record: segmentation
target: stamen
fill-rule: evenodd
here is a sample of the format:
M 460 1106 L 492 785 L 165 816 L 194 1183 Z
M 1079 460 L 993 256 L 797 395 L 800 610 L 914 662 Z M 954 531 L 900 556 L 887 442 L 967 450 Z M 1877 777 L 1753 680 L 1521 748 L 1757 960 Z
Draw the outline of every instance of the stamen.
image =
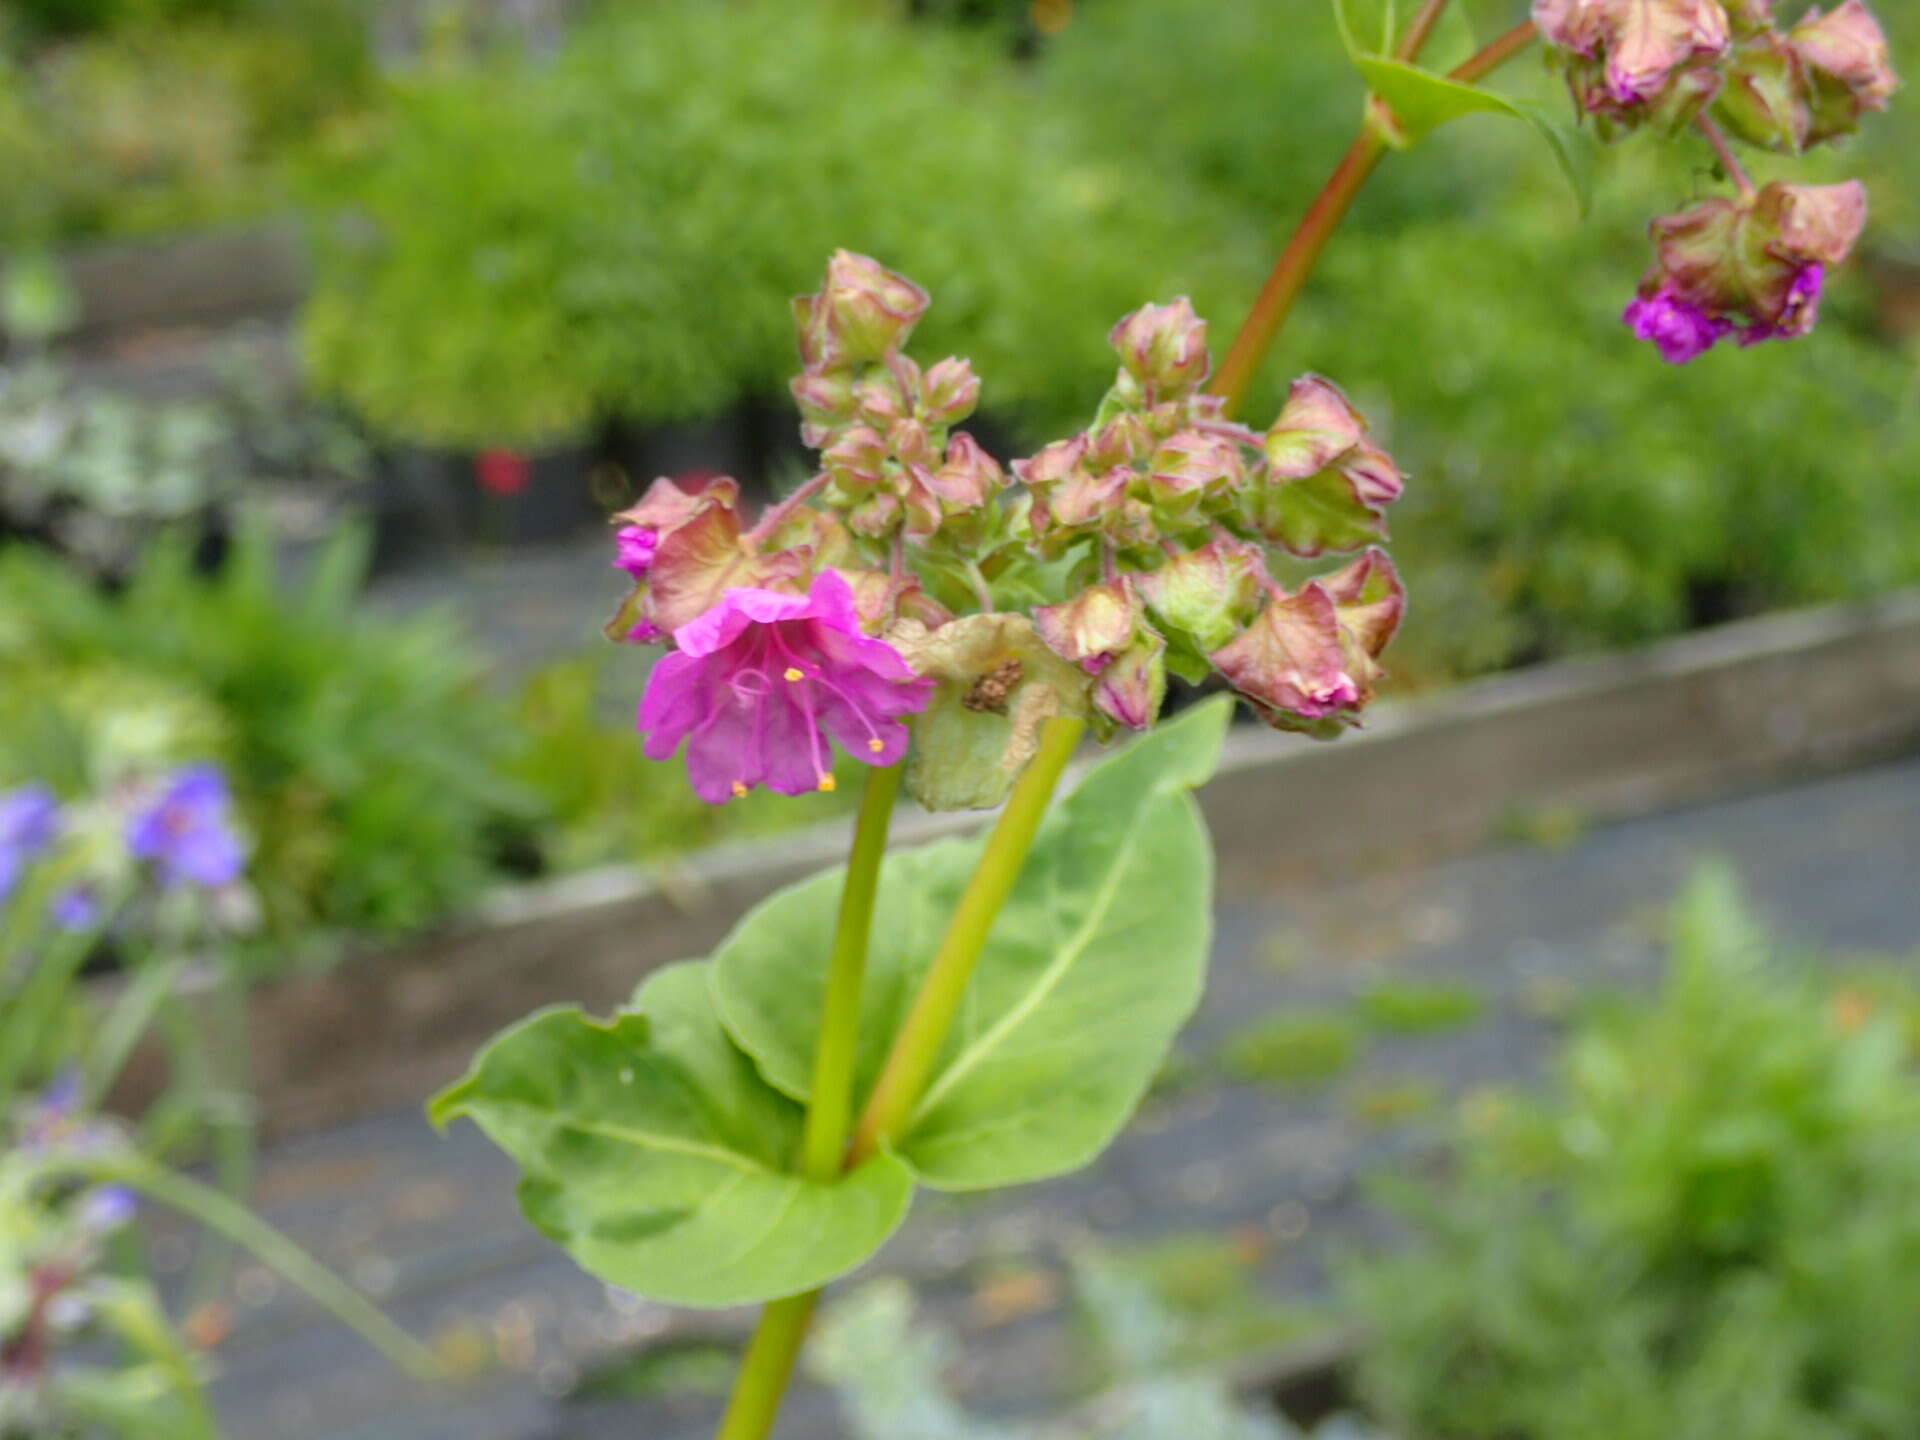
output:
M 748 792 L 748 787 L 741 781 L 737 779 L 732 782 L 731 789 L 735 798 L 744 797 Z
M 790 666 L 784 672 L 784 679 L 789 682 L 798 682 L 804 679 L 804 674 L 799 668 Z
M 885 744 L 883 740 L 876 736 L 867 740 L 867 746 L 870 751 L 877 754 L 883 752 L 885 748 Z
M 821 792 L 832 792 L 838 787 L 835 777 L 830 773 L 824 773 L 820 776 L 818 788 Z

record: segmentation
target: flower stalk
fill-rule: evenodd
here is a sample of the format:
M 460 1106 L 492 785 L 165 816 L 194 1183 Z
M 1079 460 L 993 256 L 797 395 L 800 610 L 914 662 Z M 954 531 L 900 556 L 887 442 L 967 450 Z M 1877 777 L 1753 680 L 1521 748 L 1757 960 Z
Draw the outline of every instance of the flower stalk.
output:
M 1260 366 L 1303 291 L 1318 259 L 1390 147 L 1369 119 L 1319 193 L 1276 262 L 1255 303 L 1207 389 L 1223 401 L 1223 412 L 1230 416 L 1238 410 Z M 1531 20 L 1502 35 L 1450 72 L 1449 79 L 1472 84 L 1525 50 L 1538 36 Z M 1428 0 L 1396 48 L 1395 58 L 1411 63 L 1419 54 L 1444 8 L 1445 0 Z
M 856 823 L 836 924 L 802 1143 L 800 1172 L 811 1181 L 830 1183 L 842 1170 L 852 1115 L 852 1093 L 861 1003 L 873 908 L 903 767 L 897 764 L 869 770 Z M 771 1430 L 820 1292 L 813 1291 L 771 1302 L 764 1308 L 745 1356 L 716 1440 L 759 1440 Z

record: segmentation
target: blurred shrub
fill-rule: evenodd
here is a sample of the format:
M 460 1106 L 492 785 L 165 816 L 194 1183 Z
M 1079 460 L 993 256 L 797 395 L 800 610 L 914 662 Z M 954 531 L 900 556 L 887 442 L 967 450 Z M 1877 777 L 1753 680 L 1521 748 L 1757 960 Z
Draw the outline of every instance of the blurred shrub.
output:
M 360 608 L 364 538 L 349 533 L 333 541 L 300 589 L 284 596 L 274 588 L 271 545 L 262 531 L 250 530 L 217 576 L 194 574 L 186 546 L 167 538 L 155 544 L 122 593 L 99 591 L 50 558 L 19 546 L 0 554 L 0 687 L 11 706 L 68 703 L 77 695 L 110 689 L 129 698 L 163 685 L 195 714 L 215 716 L 227 739 L 216 758 L 228 761 L 246 822 L 257 838 L 255 873 L 274 940 L 285 942 L 319 930 L 390 934 L 423 927 L 470 898 L 493 874 L 500 826 L 519 822 L 531 807 L 503 771 L 513 738 L 504 709 L 479 690 L 479 664 L 443 617 L 385 617 Z M 24 741 L 73 733 L 71 727 L 7 725 L 0 733 L 0 783 L 55 773 Z
M 1404 1253 L 1350 1265 L 1346 1287 L 1372 1340 L 1360 1374 L 1367 1398 L 1395 1428 L 1424 1440 L 1514 1435 L 1536 1440 L 1885 1439 L 1909 1435 L 1920 1406 L 1920 1150 L 1913 1145 L 1920 1093 L 1899 1017 L 1832 1003 L 1827 989 L 1774 964 L 1729 875 L 1711 869 L 1694 880 L 1674 915 L 1669 973 L 1659 994 L 1588 1021 L 1570 1042 L 1557 1089 L 1538 1104 L 1514 1102 L 1484 1129 L 1463 1139 L 1456 1181 L 1400 1200 L 1415 1241 Z
M 86 24 L 77 13 L 52 31 L 76 36 L 46 48 L 0 39 L 0 155 L 10 182 L 0 194 L 0 246 L 14 247 L 212 223 L 270 208 L 284 200 L 283 173 L 289 155 L 316 143 L 371 98 L 373 74 L 366 7 L 357 0 L 283 0 L 279 3 L 102 5 Z
M 867 5 L 665 2 L 603 8 L 549 66 L 499 61 L 410 79 L 393 98 L 390 132 L 320 180 L 321 199 L 337 214 L 321 231 L 318 286 L 304 326 L 311 376 L 391 432 L 419 440 L 470 443 L 543 438 L 605 413 L 655 421 L 717 411 L 745 393 L 782 393 L 795 364 L 788 298 L 812 288 L 835 245 L 873 253 L 929 287 L 935 298 L 920 351 L 970 353 L 985 380 L 988 405 L 1048 422 L 1092 408 L 1113 367 L 1104 334 L 1120 314 L 1152 296 L 1245 294 L 1260 264 L 1241 225 L 1174 184 L 1143 181 L 1127 154 L 1092 158 L 1077 116 L 1034 95 L 989 39 L 932 25 L 902 26 Z

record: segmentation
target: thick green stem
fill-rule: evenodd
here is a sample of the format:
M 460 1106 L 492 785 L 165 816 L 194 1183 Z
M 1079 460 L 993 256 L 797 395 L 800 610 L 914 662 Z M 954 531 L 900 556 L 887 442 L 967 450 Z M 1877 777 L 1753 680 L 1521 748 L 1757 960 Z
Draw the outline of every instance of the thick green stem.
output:
M 1368 120 L 1289 240 L 1207 389 L 1222 398 L 1227 415 L 1237 412 L 1254 377 L 1303 290 L 1316 262 L 1389 148 L 1371 116 L 1371 101 Z M 1504 34 L 1451 72 L 1449 77 L 1467 84 L 1477 81 L 1531 44 L 1538 33 L 1529 21 Z M 1444 7 L 1444 0 L 1429 0 L 1397 48 L 1395 57 L 1410 62 L 1416 58 Z
M 829 965 L 802 1144 L 801 1173 L 812 1181 L 829 1182 L 841 1172 L 846 1155 L 862 993 L 873 907 L 902 769 L 899 765 L 869 770 L 852 842 Z M 763 1440 L 774 1424 L 818 1296 L 816 1291 L 768 1303 L 747 1351 L 716 1440 Z
M 871 769 L 867 778 L 842 893 L 822 1013 L 803 1142 L 802 1173 L 810 1179 L 825 1182 L 840 1174 L 851 1120 L 852 1091 L 862 994 L 872 915 L 890 821 L 901 778 L 901 766 Z
M 765 1307 L 748 1348 L 727 1409 L 714 1440 L 760 1440 L 770 1435 L 820 1293 L 817 1290 L 771 1302 Z
M 947 932 L 901 1029 L 897 1033 L 855 1135 L 850 1163 L 858 1163 L 899 1133 L 911 1118 L 993 924 L 1020 871 L 1064 769 L 1085 730 L 1084 720 L 1056 716 L 1043 727 L 1039 748 L 1011 794 L 951 920 Z

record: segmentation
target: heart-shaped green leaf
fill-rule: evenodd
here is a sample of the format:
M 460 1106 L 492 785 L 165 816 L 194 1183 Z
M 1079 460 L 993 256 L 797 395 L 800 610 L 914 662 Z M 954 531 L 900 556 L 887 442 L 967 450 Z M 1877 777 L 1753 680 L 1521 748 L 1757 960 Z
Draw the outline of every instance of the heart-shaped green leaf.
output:
M 1134 1108 L 1199 997 L 1210 935 L 1212 857 L 1204 828 L 1188 791 L 1208 779 L 1216 763 L 1231 705 L 1223 699 L 1198 707 L 1096 766 L 1046 823 L 994 928 L 919 1108 L 894 1147 L 930 1186 L 974 1190 L 1037 1179 L 1079 1168 L 1105 1147 Z M 715 995 L 728 1030 L 775 1086 L 798 1099 L 806 1095 L 840 880 L 836 870 L 772 896 L 745 918 L 716 955 Z M 941 937 L 983 842 L 948 841 L 889 857 L 882 875 L 861 1021 L 857 1094 L 867 1091 Z
M 834 1184 L 813 1183 L 789 1172 L 803 1124 L 801 1107 L 769 1086 L 722 1030 L 712 1004 L 707 964 L 682 964 L 658 972 L 643 985 L 630 1009 L 601 1022 L 571 1007 L 540 1011 L 491 1041 L 465 1077 L 430 1103 L 436 1124 L 466 1114 L 522 1166 L 521 1205 L 532 1223 L 566 1248 L 585 1269 L 610 1283 L 671 1304 L 714 1307 L 762 1301 L 811 1289 L 866 1260 L 898 1225 L 910 1203 L 914 1179 L 906 1164 L 892 1155 L 878 1155 Z

